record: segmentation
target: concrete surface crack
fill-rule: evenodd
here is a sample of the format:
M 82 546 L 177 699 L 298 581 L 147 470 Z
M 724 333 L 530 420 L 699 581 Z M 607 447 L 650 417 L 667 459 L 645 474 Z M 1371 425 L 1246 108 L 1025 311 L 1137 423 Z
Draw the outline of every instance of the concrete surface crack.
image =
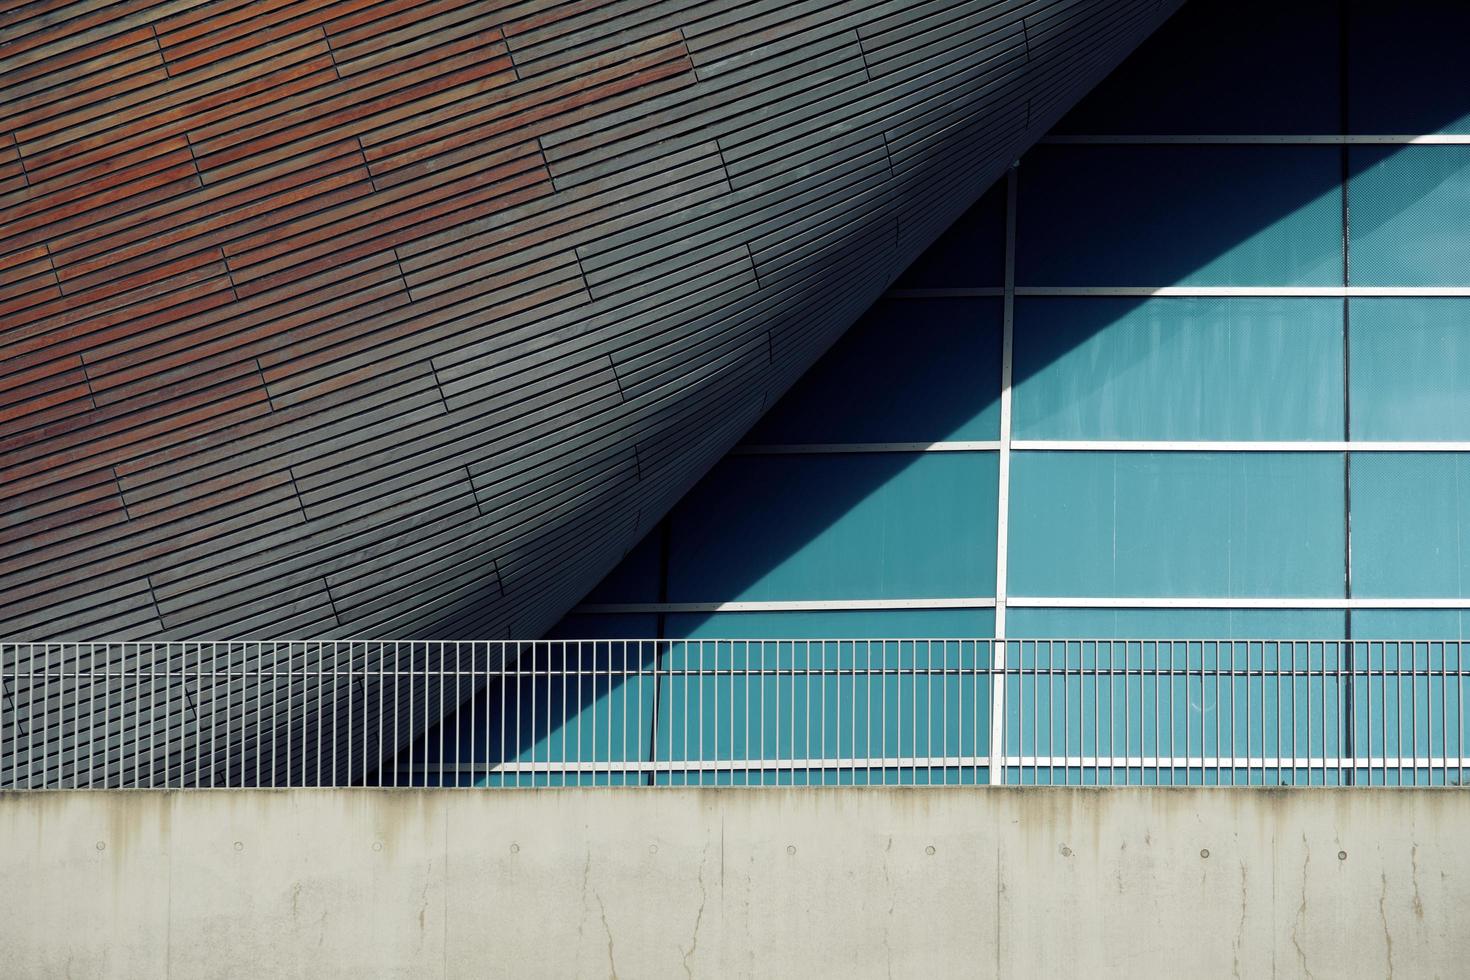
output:
M 583 914 L 579 916 L 578 925 L 578 942 L 577 947 L 580 952 L 585 929 L 585 913 L 587 909 L 587 901 L 590 877 L 591 851 L 589 846 L 586 855 L 581 890 L 581 909 Z
M 709 846 L 707 842 L 702 857 L 698 875 L 698 881 L 701 893 L 701 898 L 692 932 L 690 945 L 687 951 L 681 950 L 683 967 L 687 976 L 692 978 L 693 974 L 689 962 L 697 949 L 699 932 L 707 903 L 708 896 L 705 881 L 705 869 L 709 854 Z
M 889 836 L 886 844 L 883 861 L 883 875 L 890 902 L 884 928 L 884 947 L 886 959 L 887 976 L 891 979 L 893 975 L 891 936 L 891 926 L 896 906 L 889 865 L 889 857 L 892 848 L 893 838 Z
M 594 896 L 598 902 L 603 926 L 607 936 L 607 950 L 611 980 L 617 980 L 618 976 L 615 964 L 614 951 L 614 939 L 606 915 L 605 904 L 598 893 L 594 890 Z
M 1421 921 L 1424 917 L 1424 909 L 1421 896 L 1418 877 L 1419 871 L 1417 860 L 1418 845 L 1415 843 L 1411 845 L 1411 880 L 1413 887 L 1413 897 L 1412 902 L 1415 915 Z
M 1381 873 L 1381 891 L 1379 903 L 1380 916 L 1383 926 L 1386 945 L 1386 954 L 1388 971 L 1387 976 L 1390 980 L 1395 976 L 1393 958 L 1393 942 L 1386 914 L 1386 903 L 1388 888 L 1386 873 Z
M 1248 894 L 1247 883 L 1247 871 L 1243 859 L 1240 863 L 1241 894 L 1240 915 L 1237 930 L 1237 935 L 1233 945 L 1233 974 L 1238 980 L 1242 976 L 1240 966 L 1240 951 L 1244 944 Z
M 1301 897 L 1296 919 L 1291 932 L 1291 938 L 1297 954 L 1302 974 L 1308 978 L 1314 977 L 1309 967 L 1305 950 L 1301 943 L 1299 934 L 1306 922 L 1308 901 L 1307 897 L 1308 877 L 1311 860 L 1310 847 L 1304 833 L 1302 839 L 1305 851 L 1305 856 L 1302 873 Z

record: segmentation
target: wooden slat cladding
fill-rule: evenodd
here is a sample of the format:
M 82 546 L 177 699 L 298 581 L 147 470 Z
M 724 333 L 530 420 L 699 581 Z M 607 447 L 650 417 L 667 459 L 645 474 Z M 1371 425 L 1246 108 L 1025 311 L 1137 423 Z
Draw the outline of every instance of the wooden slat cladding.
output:
M 1174 9 L 1181 0 L 748 0 L 215 0 L 32 0 L 0 11 L 0 639 L 271 638 L 299 628 L 324 637 L 527 636 L 544 629 L 601 576 L 1004 167 Z

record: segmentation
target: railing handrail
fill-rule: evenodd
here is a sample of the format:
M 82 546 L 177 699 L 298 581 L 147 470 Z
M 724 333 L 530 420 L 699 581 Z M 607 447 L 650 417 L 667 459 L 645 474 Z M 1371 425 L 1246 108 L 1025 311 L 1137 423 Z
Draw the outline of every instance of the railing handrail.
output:
M 1470 670 L 1457 639 L 841 637 L 535 640 L 0 641 L 0 787 L 428 784 L 537 785 L 720 782 L 1035 782 L 1462 783 L 1470 754 L 1465 726 Z M 998 668 L 990 662 L 1002 642 L 1008 655 Z

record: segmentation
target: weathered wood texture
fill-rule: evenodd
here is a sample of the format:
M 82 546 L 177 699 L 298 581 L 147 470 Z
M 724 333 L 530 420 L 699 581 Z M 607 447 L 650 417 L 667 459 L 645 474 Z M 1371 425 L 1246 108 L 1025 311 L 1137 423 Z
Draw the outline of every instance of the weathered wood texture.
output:
M 454 0 L 31 0 L 0 11 L 0 638 L 534 637 L 578 599 L 1017 153 L 1153 29 L 1180 0 L 750 0 Z

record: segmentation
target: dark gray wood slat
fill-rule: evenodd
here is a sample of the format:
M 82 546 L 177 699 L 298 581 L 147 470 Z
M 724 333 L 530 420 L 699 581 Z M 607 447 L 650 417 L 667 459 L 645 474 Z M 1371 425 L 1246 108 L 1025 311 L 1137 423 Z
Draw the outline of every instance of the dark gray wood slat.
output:
M 139 524 L 156 544 L 176 545 L 177 563 L 149 557 L 138 570 L 167 595 L 164 629 L 331 627 L 346 635 L 364 625 L 433 630 L 436 624 L 526 629 L 549 622 L 626 549 L 673 499 L 668 481 L 687 486 L 740 434 L 731 419 L 754 419 L 932 237 L 1000 172 L 1035 128 L 1016 119 L 1028 98 L 1042 114 L 1073 97 L 1168 10 L 1152 4 L 882 3 L 717 6 L 690 0 L 658 4 L 629 0 L 587 11 L 510 42 L 519 66 L 550 79 L 567 76 L 587 54 L 617 50 L 621 38 L 682 28 L 696 67 L 703 61 L 709 76 L 641 102 L 615 96 L 606 115 L 584 114 L 543 138 L 557 181 L 551 196 L 517 206 L 515 221 L 467 214 L 488 249 L 509 246 L 507 259 L 483 264 L 454 251 L 454 230 L 438 231 L 393 253 L 422 288 L 403 307 L 378 311 L 320 342 L 301 332 L 270 356 L 271 417 L 121 475 L 124 497 L 140 506 L 207 500 L 211 487 L 285 467 L 308 502 L 296 518 L 243 501 L 210 512 L 210 521 Z M 89 605 L 64 580 L 81 572 L 121 586 L 110 563 L 150 551 L 116 539 L 86 554 L 47 544 L 46 563 L 4 580 L 30 590 L 23 603 L 52 594 L 71 604 L 22 614 L 48 636 L 97 624 L 153 623 L 152 589 Z M 582 295 L 540 291 L 529 277 L 555 250 L 544 235 L 562 226 L 592 280 Z M 1036 30 L 1033 63 L 1019 76 L 984 48 L 1020 10 Z M 257 566 L 224 576 L 211 565 L 205 528 L 217 536 L 219 561 Z M 1052 41 L 1052 25 L 1089 30 L 1091 47 Z M 622 181 L 646 195 L 623 215 L 610 208 Z M 496 317 L 520 296 L 546 297 L 550 316 L 527 309 Z M 433 527 L 428 547 L 396 545 L 395 535 Z M 406 474 L 431 481 L 420 507 L 403 488 Z M 690 182 L 658 181 L 659 169 L 681 159 Z M 507 289 L 473 294 L 481 274 L 506 277 Z M 604 362 L 613 384 L 578 391 L 578 378 L 598 377 Z M 771 40 L 738 57 L 740 38 L 762 31 Z M 606 493 L 577 493 L 577 480 L 612 482 Z M 218 370 L 241 357 L 223 349 L 210 363 Z M 348 557 L 356 547 L 374 556 L 354 567 Z M 827 90 L 810 76 L 825 70 L 835 83 Z M 518 484 L 528 520 L 515 521 Z M 715 161 L 736 180 L 711 179 Z M 283 294 L 280 317 L 299 306 Z

